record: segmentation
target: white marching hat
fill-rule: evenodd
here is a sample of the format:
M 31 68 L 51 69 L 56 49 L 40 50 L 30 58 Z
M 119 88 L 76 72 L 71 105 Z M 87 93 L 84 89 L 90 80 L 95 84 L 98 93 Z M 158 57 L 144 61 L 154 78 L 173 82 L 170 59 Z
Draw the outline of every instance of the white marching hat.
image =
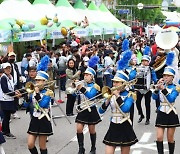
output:
M 47 81 L 49 77 L 49 75 L 44 71 L 39 71 L 38 70 L 37 75 L 35 79 L 35 80 L 39 80 L 38 79 Z
M 175 72 L 174 68 L 173 68 L 169 66 L 168 66 L 166 67 L 165 68 L 163 74 L 164 76 L 164 74 L 169 75 L 175 76 Z
M 157 46 L 163 49 L 167 50 L 175 47 L 178 42 L 178 36 L 176 32 L 171 30 L 163 29 L 162 31 L 158 32 L 155 38 L 155 43 L 156 41 Z

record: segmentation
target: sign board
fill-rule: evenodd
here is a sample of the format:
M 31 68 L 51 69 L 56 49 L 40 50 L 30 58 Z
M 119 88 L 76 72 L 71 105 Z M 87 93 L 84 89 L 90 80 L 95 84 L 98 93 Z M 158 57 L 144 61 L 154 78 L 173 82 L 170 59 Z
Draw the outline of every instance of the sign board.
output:
M 130 13 L 129 9 L 121 9 L 117 11 L 119 12 L 117 13 L 122 14 L 129 14 Z

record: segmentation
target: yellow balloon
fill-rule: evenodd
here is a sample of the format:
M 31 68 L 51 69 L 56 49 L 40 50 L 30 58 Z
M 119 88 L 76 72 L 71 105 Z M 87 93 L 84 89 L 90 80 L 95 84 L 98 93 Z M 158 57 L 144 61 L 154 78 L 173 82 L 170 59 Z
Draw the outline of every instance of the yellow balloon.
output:
M 68 32 L 66 28 L 64 27 L 61 28 L 61 33 L 63 36 L 67 36 Z
M 16 20 L 16 24 L 20 26 L 21 28 L 23 24 L 24 24 L 26 23 L 22 20 L 17 20 L 16 18 L 15 22 Z
M 43 45 L 46 45 L 47 41 L 46 43 L 46 40 L 42 40 Z
M 42 17 L 40 21 L 42 25 L 47 25 L 48 24 L 48 20 L 47 17 L 43 17 L 43 19 Z

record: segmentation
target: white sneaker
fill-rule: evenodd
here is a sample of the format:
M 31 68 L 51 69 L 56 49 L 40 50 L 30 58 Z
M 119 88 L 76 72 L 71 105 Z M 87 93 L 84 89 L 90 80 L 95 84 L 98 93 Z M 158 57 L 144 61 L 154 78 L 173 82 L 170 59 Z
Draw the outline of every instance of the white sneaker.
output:
M 13 113 L 15 114 L 11 114 L 11 117 L 14 119 L 20 119 L 20 115 L 19 117 L 17 113 Z

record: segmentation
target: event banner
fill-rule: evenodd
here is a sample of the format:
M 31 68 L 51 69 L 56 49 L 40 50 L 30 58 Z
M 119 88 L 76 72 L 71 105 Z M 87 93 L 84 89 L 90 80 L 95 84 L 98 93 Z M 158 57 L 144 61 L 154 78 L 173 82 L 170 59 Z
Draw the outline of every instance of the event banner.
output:
M 88 36 L 89 32 L 87 29 L 79 28 L 74 28 L 73 31 L 76 36 L 80 37 L 84 37 Z
M 100 29 L 93 29 L 92 35 L 102 35 L 102 29 L 98 28 Z
M 60 30 L 47 30 L 47 39 L 57 39 L 64 38 L 64 36 L 62 35 Z
M 40 30 L 38 31 L 24 32 L 17 33 L 13 33 L 13 42 L 17 42 L 28 41 L 41 40 L 45 38 L 46 38 L 46 30 Z
M 115 29 L 110 27 L 107 27 L 102 30 L 104 30 L 103 33 L 106 34 L 114 34 L 115 33 Z
M 0 42 L 11 42 L 12 41 L 12 37 L 11 32 L 10 30 L 5 31 L 7 30 L 2 30 L 4 31 L 0 31 Z

